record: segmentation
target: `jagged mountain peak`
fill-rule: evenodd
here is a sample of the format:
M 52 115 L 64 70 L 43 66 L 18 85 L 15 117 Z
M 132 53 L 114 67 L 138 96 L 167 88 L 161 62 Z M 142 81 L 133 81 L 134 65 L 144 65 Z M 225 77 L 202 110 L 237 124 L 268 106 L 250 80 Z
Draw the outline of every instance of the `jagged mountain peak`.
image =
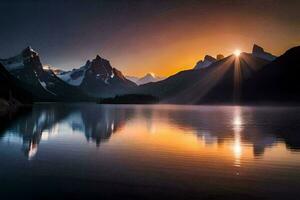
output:
M 91 62 L 90 60 L 87 60 L 85 66 L 89 66 Z
M 27 47 L 23 50 L 21 54 L 22 54 L 23 58 L 25 58 L 26 59 L 32 57 L 30 58 L 35 57 L 39 56 L 37 55 L 39 54 L 30 47 L 32 46 L 29 46 Z
M 95 59 L 92 60 L 90 64 L 87 61 L 87 66 L 92 72 L 97 74 L 99 76 L 107 76 L 107 75 L 111 76 L 113 72 L 113 68 L 108 60 L 105 59 L 100 57 L 98 54 Z
M 256 44 L 254 44 L 252 50 L 253 54 L 255 52 L 264 52 L 264 49 L 260 46 Z
M 205 61 L 206 60 L 211 61 L 215 61 L 217 60 L 213 57 L 209 55 L 205 55 L 204 60 Z
M 99 82 L 104 82 L 107 84 L 109 83 L 109 79 L 113 78 L 115 74 L 113 68 L 108 60 L 107 60 L 103 58 L 98 55 L 94 58 L 94 59 L 86 61 L 85 65 L 79 68 L 75 69 L 72 70 L 59 75 L 59 79 L 60 78 L 70 84 L 76 86 L 80 86 L 84 80 L 85 79 L 94 79 Z
M 35 99 L 41 100 L 44 99 L 50 100 L 57 99 L 65 99 L 79 96 L 75 92 L 71 91 L 72 87 L 58 79 L 54 71 L 48 66 L 43 66 L 41 62 L 37 52 L 35 51 L 29 46 L 22 50 L 21 53 L 16 56 L 6 59 L 2 59 L 1 63 L 20 83 L 24 84 L 24 88 L 32 93 Z
M 88 60 L 87 63 L 87 65 L 90 61 L 92 65 L 98 67 L 103 65 L 103 66 L 107 65 L 105 66 L 111 66 L 110 62 L 108 62 L 110 61 L 106 59 L 99 56 L 99 55 L 95 55 L 97 56 L 93 59 L 91 60 L 93 61 Z
M 198 61 L 195 67 L 193 68 L 197 70 L 200 69 L 205 68 L 209 66 L 213 63 L 217 61 L 217 59 L 209 55 L 205 55 L 204 60 L 202 60 Z
M 33 50 L 30 46 L 29 46 L 24 49 L 18 55 L 5 59 L 0 59 L 0 61 L 7 70 L 10 71 L 18 70 L 26 68 L 30 68 L 39 72 L 43 70 L 42 68 L 43 68 L 42 64 L 41 64 L 39 56 L 37 52 Z
M 265 51 L 264 48 L 263 48 L 260 46 L 256 44 L 254 44 L 252 50 L 252 54 L 257 57 L 264 59 L 268 61 L 272 61 L 276 59 L 276 56 L 272 55 L 272 54 Z
M 31 46 L 27 46 L 22 52 L 32 52 L 37 53 Z
M 97 54 L 96 57 L 91 61 L 94 63 L 102 63 L 109 64 L 110 66 L 110 64 L 109 60 L 106 59 L 102 57 Z
M 90 94 L 92 96 L 113 96 L 118 93 L 116 91 L 123 92 L 131 87 L 136 86 L 135 84 L 125 78 L 121 71 L 117 70 L 118 69 L 112 67 L 109 60 L 103 58 L 96 54 L 96 57 L 90 61 L 88 59 L 85 65 L 77 69 L 63 73 L 58 75 L 59 78 L 71 85 L 76 86 Z

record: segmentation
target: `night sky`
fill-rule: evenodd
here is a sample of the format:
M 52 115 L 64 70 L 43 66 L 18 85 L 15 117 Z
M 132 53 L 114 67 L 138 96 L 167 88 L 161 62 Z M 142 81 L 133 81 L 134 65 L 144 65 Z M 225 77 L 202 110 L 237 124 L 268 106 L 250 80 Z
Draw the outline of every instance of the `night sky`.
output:
M 218 1 L 214 0 L 202 1 L 185 0 L 181 1 L 171 0 L 130 0 L 126 1 L 116 0 L 94 1 L 90 0 L 84 1 L 26 1 L 0 0 L 0 57 L 5 58 L 16 54 L 29 45 L 39 53 L 43 63 L 59 68 L 68 69 L 77 68 L 83 65 L 87 59 L 92 59 L 98 54 L 105 58 L 109 59 L 113 66 L 119 68 L 125 75 L 143 75 L 148 72 L 152 72 L 165 76 L 173 74 L 181 70 L 190 68 L 207 53 L 213 56 L 219 53 L 229 55 L 237 48 L 243 51 L 251 51 L 253 43 L 257 43 L 273 54 L 280 55 L 289 48 L 300 44 L 300 0 L 266 0 L 238 1 L 230 0 Z

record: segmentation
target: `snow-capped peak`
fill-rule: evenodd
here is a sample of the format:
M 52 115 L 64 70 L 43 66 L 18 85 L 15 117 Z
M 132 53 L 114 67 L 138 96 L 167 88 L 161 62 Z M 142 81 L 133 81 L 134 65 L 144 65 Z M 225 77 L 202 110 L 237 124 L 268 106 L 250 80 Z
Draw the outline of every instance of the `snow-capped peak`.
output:
M 59 78 L 72 85 L 78 86 L 81 85 L 83 80 L 88 76 L 88 79 L 91 78 L 109 85 L 110 81 L 109 80 L 114 78 L 115 74 L 113 69 L 109 61 L 97 55 L 92 61 L 88 60 L 87 61 L 85 65 L 78 69 L 74 69 L 71 71 L 62 73 L 58 75 Z
M 61 74 L 57 74 L 57 78 L 58 77 L 64 81 L 70 84 L 71 85 L 77 86 L 81 85 L 82 82 L 85 76 L 87 69 L 91 66 L 91 62 L 88 60 L 85 65 L 77 69 L 74 69 L 70 71 L 59 73 Z
M 25 48 L 22 52 L 31 52 L 37 54 L 38 54 L 36 51 L 35 52 L 31 46 L 29 46 Z
M 38 58 L 37 61 L 39 62 L 38 53 L 35 51 L 29 46 L 28 46 L 19 54 L 15 56 L 5 59 L 0 59 L 0 63 L 9 71 L 17 70 L 20 69 L 24 68 L 26 63 L 30 62 L 30 59 L 34 58 Z M 35 63 L 38 64 L 40 64 L 39 63 Z

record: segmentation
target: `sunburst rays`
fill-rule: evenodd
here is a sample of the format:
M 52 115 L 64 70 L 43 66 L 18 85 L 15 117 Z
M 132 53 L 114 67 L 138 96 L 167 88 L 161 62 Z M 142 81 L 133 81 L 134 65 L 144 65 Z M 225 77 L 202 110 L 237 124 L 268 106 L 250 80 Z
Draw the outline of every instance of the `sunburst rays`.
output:
M 240 103 L 242 96 L 242 91 L 243 81 L 251 76 L 253 72 L 259 69 L 261 65 L 258 61 L 249 54 L 243 52 L 239 54 L 239 56 L 232 55 L 218 62 L 207 68 L 198 71 L 193 73 L 197 73 L 200 77 L 196 79 L 195 83 L 191 83 L 185 90 L 179 90 L 179 92 L 173 96 L 165 100 L 165 102 L 173 102 L 195 104 L 201 102 L 206 97 L 208 93 L 212 91 L 217 85 L 224 88 L 229 92 L 232 91 L 232 100 L 226 98 L 230 98 L 230 96 L 223 97 L 217 94 L 213 94 L 217 103 L 218 98 L 223 99 L 227 99 L 229 101 L 233 100 L 234 103 Z M 222 80 L 226 86 L 217 84 Z M 195 80 L 195 77 L 192 76 L 191 82 Z
M 234 102 L 237 103 L 240 101 L 241 94 L 242 78 L 241 65 L 240 61 L 240 57 L 238 56 L 236 56 L 234 60 L 234 89 L 233 93 L 234 91 L 233 97 L 234 95 Z

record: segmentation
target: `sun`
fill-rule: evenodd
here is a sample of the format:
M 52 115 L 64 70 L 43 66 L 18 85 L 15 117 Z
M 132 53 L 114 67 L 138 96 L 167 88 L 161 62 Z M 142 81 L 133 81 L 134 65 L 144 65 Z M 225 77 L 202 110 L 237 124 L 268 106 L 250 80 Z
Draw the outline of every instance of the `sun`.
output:
M 242 52 L 238 49 L 237 49 L 232 53 L 237 57 L 239 57 L 241 53 Z

